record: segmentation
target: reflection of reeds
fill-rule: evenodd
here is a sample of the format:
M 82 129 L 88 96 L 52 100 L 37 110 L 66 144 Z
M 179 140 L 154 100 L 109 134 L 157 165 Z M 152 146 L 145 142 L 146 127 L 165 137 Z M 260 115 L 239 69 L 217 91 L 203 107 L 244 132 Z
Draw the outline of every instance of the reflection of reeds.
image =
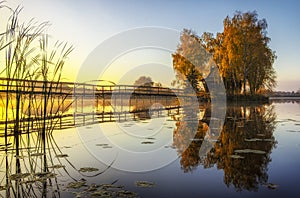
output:
M 103 171 L 98 172 L 92 175 L 87 176 L 82 173 L 67 159 L 66 154 L 64 154 L 52 135 L 52 134 L 47 133 L 44 141 L 38 133 L 31 133 L 30 136 L 23 134 L 19 135 L 19 139 L 18 146 L 13 137 L 9 137 L 9 142 L 15 141 L 14 143 L 7 147 L 6 154 L 4 158 L 0 162 L 0 167 L 6 167 L 6 185 L 1 187 L 5 189 L 7 197 L 59 197 L 60 195 L 61 187 L 57 179 L 57 175 L 62 175 L 65 179 L 69 178 L 73 181 L 79 181 L 70 172 L 71 168 L 81 176 L 93 177 L 103 173 Z M 104 171 L 105 171 L 111 166 L 108 166 Z

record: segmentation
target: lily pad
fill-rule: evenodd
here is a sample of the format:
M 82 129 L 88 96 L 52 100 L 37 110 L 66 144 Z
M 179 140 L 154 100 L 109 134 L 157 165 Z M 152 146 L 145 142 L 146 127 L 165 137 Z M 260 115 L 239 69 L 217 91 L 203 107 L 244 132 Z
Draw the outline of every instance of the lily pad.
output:
M 31 175 L 29 174 L 31 173 L 15 173 L 17 174 L 12 174 L 10 177 L 11 180 L 17 180 L 25 178 Z
M 55 156 L 58 158 L 64 158 L 69 156 L 66 154 L 59 154 Z
M 170 145 L 166 145 L 165 148 L 169 148 L 176 149 L 176 146 Z
M 23 156 L 17 155 L 19 156 L 15 155 L 16 159 L 24 159 L 26 157 L 28 156 Z
M 58 169 L 61 168 L 65 168 L 65 166 L 60 164 L 55 164 L 57 165 L 48 166 L 48 168 Z
M 267 141 L 271 142 L 275 140 L 271 139 L 263 139 L 263 141 Z
M 294 119 L 287 119 L 287 121 L 294 122 L 300 122 Z
M 250 142 L 262 141 L 262 139 L 256 138 L 247 138 L 243 141 Z
M 245 157 L 238 155 L 231 155 L 230 157 L 234 159 L 244 159 Z
M 88 167 L 82 167 L 84 168 L 80 168 L 79 172 L 94 172 L 100 170 L 98 168 Z
M 99 186 L 95 184 L 92 184 L 84 191 L 89 192 L 93 192 L 97 190 Z
M 94 192 L 91 194 L 91 197 L 95 197 L 108 198 L 113 197 L 113 192 L 105 190 L 98 190 Z
M 122 190 L 117 192 L 117 197 L 125 197 L 130 198 L 138 196 L 137 195 L 137 193 L 125 190 Z
M 203 139 L 201 138 L 191 138 L 190 141 L 203 141 Z
M 110 188 L 111 189 L 112 188 L 117 189 L 122 188 L 125 186 L 118 185 L 106 184 L 102 184 L 100 187 L 104 189 L 106 189 Z
M 104 146 L 108 146 L 108 144 L 106 143 L 99 143 L 101 144 L 96 144 L 96 146 L 102 146 L 100 147 Z
M 145 141 L 141 142 L 141 144 L 154 144 L 154 142 L 150 141 Z
M 86 182 L 84 181 L 78 181 L 74 182 L 70 182 L 67 186 L 67 188 L 79 189 L 80 188 L 84 186 L 85 186 Z
M 152 137 L 148 137 L 146 139 L 150 140 L 154 140 L 156 139 Z
M 105 149 L 110 148 L 114 148 L 112 146 L 106 145 L 108 146 L 104 146 L 101 148 Z
M 45 154 L 43 153 L 32 153 L 31 156 L 43 156 Z
M 22 181 L 19 183 L 24 184 L 32 184 L 38 181 L 42 181 L 42 179 L 38 178 L 32 178 L 34 179 L 29 179 L 25 181 Z
M 134 183 L 136 184 L 135 185 L 138 187 L 141 187 L 146 188 L 153 187 L 155 184 L 153 182 L 143 181 L 138 181 Z
M 42 179 L 45 179 L 52 178 L 56 177 L 57 174 L 49 172 L 39 172 L 41 173 L 36 173 L 33 175 Z
M 245 153 L 260 154 L 265 154 L 266 152 L 265 151 L 250 149 L 244 149 L 240 150 L 236 150 L 233 152 L 238 153 Z
M 134 123 L 126 123 L 128 124 L 124 124 L 123 127 L 130 127 L 134 125 Z
M 265 139 L 255 138 L 251 138 L 247 139 L 247 137 L 244 141 L 248 142 L 252 142 L 265 141 L 274 141 L 271 139 Z
M 270 189 L 275 189 L 279 187 L 279 185 L 271 183 L 268 183 L 264 185 Z

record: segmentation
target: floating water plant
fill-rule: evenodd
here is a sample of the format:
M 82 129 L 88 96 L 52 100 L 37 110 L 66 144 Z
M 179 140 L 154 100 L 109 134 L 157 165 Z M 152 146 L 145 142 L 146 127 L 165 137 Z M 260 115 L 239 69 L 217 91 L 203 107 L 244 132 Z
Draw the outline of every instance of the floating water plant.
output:
M 154 142 L 150 141 L 145 141 L 141 142 L 141 144 L 154 144 Z
M 55 164 L 57 165 L 48 166 L 48 168 L 58 169 L 61 168 L 65 168 L 65 165 L 59 164 Z
M 234 159 L 244 159 L 245 157 L 238 155 L 231 155 L 230 157 Z
M 101 197 L 105 198 L 108 198 L 113 197 L 113 193 L 112 191 L 102 190 L 98 190 L 94 192 L 91 194 L 91 197 L 99 197 L 103 198 Z
M 106 145 L 108 146 L 104 146 L 102 147 L 103 149 L 114 148 L 112 146 Z
M 102 184 L 100 187 L 104 189 L 119 189 L 125 187 L 120 185 L 106 184 Z
M 137 196 L 137 193 L 125 190 L 121 190 L 117 192 L 117 197 L 123 197 L 132 198 Z
M 96 146 L 102 146 L 100 147 L 104 146 L 108 146 L 108 144 L 104 143 L 99 143 L 101 144 L 96 144 Z
M 69 156 L 66 154 L 59 154 L 55 156 L 58 158 L 64 158 Z
M 137 187 L 147 188 L 155 186 L 156 185 L 152 182 L 146 181 L 136 181 L 135 184 Z
M 153 137 L 148 137 L 144 139 L 152 140 L 155 140 L 155 138 Z
M 32 153 L 31 156 L 44 156 L 44 153 Z
M 12 174 L 10 177 L 11 180 L 17 180 L 25 178 L 31 175 L 30 173 L 15 173 L 17 174 Z
M 247 138 L 243 141 L 249 142 L 253 142 L 266 141 L 274 141 L 271 139 L 267 139 L 253 138 L 248 138 L 250 139 Z
M 85 186 L 86 182 L 81 180 L 80 181 L 70 182 L 67 186 L 67 188 L 79 189 L 80 188 L 84 186 Z
M 88 167 L 82 167 L 84 168 L 80 168 L 79 172 L 94 172 L 100 170 L 98 168 Z
M 242 149 L 240 150 L 234 150 L 235 153 L 245 153 L 260 154 L 265 154 L 266 152 L 265 151 L 250 149 Z
M 276 189 L 280 186 L 279 185 L 271 183 L 269 183 L 265 184 L 266 187 L 270 189 Z

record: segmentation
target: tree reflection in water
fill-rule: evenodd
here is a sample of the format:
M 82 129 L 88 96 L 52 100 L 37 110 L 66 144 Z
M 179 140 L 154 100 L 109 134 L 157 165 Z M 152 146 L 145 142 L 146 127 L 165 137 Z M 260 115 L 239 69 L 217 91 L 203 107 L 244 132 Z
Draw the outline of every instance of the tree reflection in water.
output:
M 204 122 L 198 120 L 198 116 L 195 110 L 186 107 L 183 111 L 183 115 L 181 120 L 176 122 L 176 128 L 173 134 L 173 142 L 174 146 L 176 146 L 178 154 L 181 156 L 181 161 L 180 159 L 181 167 L 185 173 L 193 170 L 199 165 L 200 161 L 200 157 L 199 153 L 200 151 L 201 145 L 208 129 L 208 125 Z M 208 109 L 204 115 L 205 118 L 208 111 Z M 200 111 L 207 108 L 201 108 Z
M 256 191 L 261 184 L 266 184 L 268 180 L 268 164 L 271 160 L 270 155 L 273 148 L 275 147 L 276 143 L 273 133 L 275 129 L 275 123 L 276 115 L 272 106 L 262 105 L 239 105 L 228 105 L 227 109 L 225 122 L 221 133 L 214 147 L 204 156 L 199 155 L 200 148 L 203 143 L 203 139 L 209 131 L 209 126 L 206 122 L 207 118 L 205 114 L 201 120 L 193 121 L 186 119 L 191 116 L 192 111 L 186 109 L 182 119 L 176 123 L 176 128 L 174 132 L 174 146 L 176 146 L 182 168 L 184 172 L 194 171 L 200 164 L 205 168 L 209 168 L 216 165 L 218 169 L 223 169 L 224 173 L 224 182 L 228 187 L 233 185 L 237 191 L 245 190 Z M 186 146 L 189 140 L 192 140 L 188 146 Z

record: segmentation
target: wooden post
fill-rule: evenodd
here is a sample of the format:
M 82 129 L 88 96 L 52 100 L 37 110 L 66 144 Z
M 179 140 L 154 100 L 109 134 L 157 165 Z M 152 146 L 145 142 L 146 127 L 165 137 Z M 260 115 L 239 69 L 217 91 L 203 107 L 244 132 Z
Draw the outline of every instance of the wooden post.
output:
M 63 85 L 61 82 L 60 87 L 60 92 L 62 99 L 61 109 L 62 115 L 65 110 L 64 109 L 64 105 L 65 99 L 66 101 L 68 96 L 67 95 L 67 92 L 65 96 L 63 96 L 62 88 L 63 89 L 62 87 Z
M 121 92 L 121 85 L 119 88 L 119 92 L 121 101 L 120 102 L 121 108 L 121 112 L 123 112 L 123 94 Z
M 102 112 L 105 112 L 105 97 L 104 92 L 104 88 L 102 85 Z
M 114 106 L 114 110 L 116 107 L 116 97 L 114 97 L 114 101 L 113 102 Z M 111 91 L 111 98 L 112 96 L 112 89 Z M 112 88 L 111 86 L 110 88 Z M 115 86 L 115 88 L 116 88 L 116 87 Z
M 81 99 L 81 113 L 83 113 L 84 100 L 85 96 L 85 83 L 83 86 L 83 91 Z
M 77 111 L 77 102 L 76 89 L 76 84 L 74 84 L 73 92 L 73 96 L 75 99 L 74 103 L 75 101 L 75 114 Z
M 85 126 L 85 116 L 87 115 L 83 114 L 82 113 L 83 119 L 83 126 Z

